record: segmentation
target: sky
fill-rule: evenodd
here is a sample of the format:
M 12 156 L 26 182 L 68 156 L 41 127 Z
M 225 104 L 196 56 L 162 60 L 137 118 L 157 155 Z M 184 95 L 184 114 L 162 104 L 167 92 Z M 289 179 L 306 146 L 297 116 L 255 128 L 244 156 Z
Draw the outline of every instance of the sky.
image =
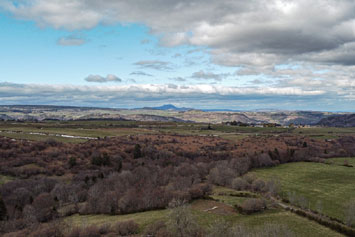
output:
M 355 0 L 251 0 L 99 0 L 0 0 L 0 104 L 60 105 L 129 108 L 173 104 L 177 106 L 204 109 L 233 109 L 244 110 L 267 109 L 329 111 L 355 111 Z

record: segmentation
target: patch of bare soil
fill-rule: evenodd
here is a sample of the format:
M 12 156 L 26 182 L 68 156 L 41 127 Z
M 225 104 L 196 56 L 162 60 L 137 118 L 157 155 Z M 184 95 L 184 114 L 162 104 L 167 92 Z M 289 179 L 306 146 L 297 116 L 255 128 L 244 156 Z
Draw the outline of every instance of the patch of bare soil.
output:
M 221 215 L 232 215 L 237 213 L 235 209 L 232 207 L 228 205 L 218 202 L 210 200 L 197 200 L 191 204 L 192 209 L 205 212 L 210 213 Z

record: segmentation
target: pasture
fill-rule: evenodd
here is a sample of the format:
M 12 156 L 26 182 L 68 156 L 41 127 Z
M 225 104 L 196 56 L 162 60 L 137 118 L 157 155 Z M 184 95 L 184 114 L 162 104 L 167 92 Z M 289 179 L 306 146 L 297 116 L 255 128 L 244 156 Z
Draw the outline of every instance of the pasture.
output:
M 276 167 L 268 168 L 256 169 L 251 172 L 260 178 L 267 180 L 275 178 L 281 182 L 281 195 L 283 198 L 290 199 L 290 194 L 297 198 L 301 198 L 306 204 L 307 208 L 320 212 L 328 216 L 336 218 L 344 221 L 345 206 L 350 200 L 355 199 L 355 167 L 346 167 L 342 165 L 344 159 L 336 159 L 329 159 L 335 163 L 331 164 L 314 163 L 304 162 L 283 164 Z M 346 158 L 348 159 L 353 165 L 355 158 Z

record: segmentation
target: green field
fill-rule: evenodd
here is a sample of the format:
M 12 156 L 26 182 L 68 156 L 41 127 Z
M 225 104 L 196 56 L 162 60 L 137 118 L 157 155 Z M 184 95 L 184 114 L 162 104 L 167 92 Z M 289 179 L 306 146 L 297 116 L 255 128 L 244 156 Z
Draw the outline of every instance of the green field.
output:
M 0 132 L 0 136 L 9 137 L 9 138 L 26 140 L 37 141 L 45 141 L 50 138 L 55 140 L 59 142 L 78 143 L 84 142 L 88 140 L 85 139 L 69 138 L 53 136 L 39 135 L 30 134 L 26 133 L 12 133 Z
M 13 180 L 15 178 L 8 176 L 0 175 L 0 185 L 1 185 L 8 182 Z
M 255 127 L 245 127 L 231 126 L 223 124 L 211 124 L 211 129 L 208 129 L 208 123 L 194 123 L 172 122 L 157 122 L 118 121 L 102 120 L 95 120 L 85 121 L 53 121 L 31 122 L 0 122 L 0 135 L 12 138 L 19 139 L 37 140 L 42 141 L 50 137 L 58 141 L 65 142 L 83 142 L 88 140 L 81 138 L 67 138 L 54 135 L 61 134 L 75 136 L 96 138 L 99 137 L 110 137 L 143 134 L 177 134 L 182 135 L 211 136 L 215 136 L 234 141 L 242 139 L 249 136 L 256 136 L 286 134 L 302 135 L 317 139 L 332 139 L 337 138 L 341 135 L 355 135 L 355 128 L 325 128 L 321 127 L 303 128 L 292 128 L 270 127 L 263 128 Z M 34 134 L 30 133 L 42 133 L 42 135 Z
M 0 136 L 5 136 L 10 138 L 31 140 L 38 141 L 44 141 L 50 138 L 62 142 L 71 142 L 78 143 L 87 141 L 86 137 L 90 138 L 124 136 L 128 135 L 147 134 L 154 133 L 154 131 L 148 129 L 135 127 L 131 128 L 134 125 L 130 122 L 114 121 L 86 121 L 58 122 L 48 121 L 50 122 L 32 123 L 16 123 L 0 122 Z M 61 135 L 77 136 L 82 138 L 73 138 L 61 137 Z
M 66 122 L 46 121 L 37 123 L 5 122 L 0 122 L 0 135 L 16 139 L 24 139 L 42 141 L 52 138 L 61 142 L 84 142 L 88 139 L 78 138 L 70 138 L 55 136 L 59 134 L 93 138 L 148 134 L 174 134 L 204 136 L 211 135 L 234 141 L 250 136 L 265 136 L 286 133 L 320 139 L 336 138 L 340 135 L 347 134 L 355 134 L 355 128 L 299 128 L 295 129 L 283 128 L 262 128 L 227 126 L 222 124 L 212 125 L 210 130 L 207 123 L 146 122 L 118 121 L 70 121 Z M 355 158 L 338 158 L 326 160 L 328 164 L 316 163 L 292 163 L 280 165 L 276 167 L 259 169 L 250 172 L 265 180 L 276 178 L 281 182 L 281 196 L 289 199 L 289 193 L 293 193 L 299 197 L 303 197 L 309 201 L 309 208 L 319 211 L 321 206 L 321 212 L 329 216 L 344 220 L 345 204 L 355 198 Z M 247 198 L 238 196 L 241 192 L 222 187 L 215 187 L 212 196 L 213 200 L 198 200 L 189 205 L 197 222 L 206 229 L 218 220 L 224 220 L 232 224 L 241 225 L 252 228 L 260 226 L 266 223 L 285 225 L 299 236 L 342 236 L 337 233 L 314 222 L 279 208 L 268 210 L 261 213 L 250 215 L 243 215 L 234 211 L 233 206 L 242 204 Z M 149 225 L 159 220 L 168 220 L 170 210 L 157 210 L 126 215 L 75 215 L 65 218 L 66 223 L 73 226 L 85 226 L 93 224 L 115 223 L 119 221 L 134 220 L 139 224 L 141 233 Z M 12 180 L 9 176 L 0 176 L 0 185 Z M 217 202 L 219 206 L 217 212 L 206 212 L 206 209 L 213 207 Z M 345 160 L 354 167 L 344 167 Z M 32 168 L 30 164 L 17 169 Z
M 118 121 L 104 120 L 83 120 L 81 121 L 53 121 L 31 122 L 0 122 L 0 136 L 4 136 L 16 139 L 23 139 L 43 141 L 50 137 L 61 142 L 84 142 L 88 140 L 84 137 L 94 138 L 101 137 L 109 137 L 144 134 L 176 134 L 185 135 L 208 136 L 217 136 L 229 140 L 236 141 L 251 136 L 264 136 L 282 134 L 289 134 L 307 136 L 316 139 L 335 139 L 342 135 L 355 135 L 355 128 L 312 127 L 310 128 L 293 128 L 271 127 L 260 128 L 258 127 L 245 127 L 231 126 L 224 124 L 211 124 L 208 130 L 209 123 L 161 122 Z M 83 138 L 70 138 L 60 137 L 60 135 L 78 136 Z M 42 133 L 40 134 L 31 134 L 33 133 Z
M 341 135 L 355 135 L 355 129 L 354 127 L 348 128 L 326 127 L 313 127 L 309 128 L 297 128 L 293 130 L 293 133 L 296 134 L 302 135 L 309 136 L 315 139 L 335 139 L 339 137 Z
M 333 159 L 328 159 L 326 160 L 332 163 L 332 164 L 337 165 L 343 166 L 345 161 L 349 163 L 347 164 L 353 165 L 355 168 L 355 158 L 331 158 Z
M 224 220 L 234 225 L 240 225 L 252 228 L 258 227 L 264 224 L 274 224 L 287 226 L 288 228 L 298 236 L 302 237 L 313 236 L 325 237 L 338 236 L 343 236 L 335 232 L 314 222 L 291 213 L 280 209 L 266 211 L 262 213 L 250 215 L 242 215 L 235 212 L 234 213 L 222 214 L 210 213 L 195 207 L 196 205 L 209 201 L 199 200 L 191 204 L 190 208 L 195 219 L 205 229 L 218 221 Z M 125 215 L 118 215 L 114 216 L 106 215 L 76 215 L 66 218 L 65 221 L 69 226 L 88 226 L 93 224 L 98 225 L 109 223 L 109 224 L 113 224 L 117 222 L 124 221 L 133 220 L 139 224 L 141 234 L 147 226 L 159 220 L 165 221 L 169 219 L 169 214 L 170 210 L 158 210 L 156 211 L 151 211 Z
M 265 211 L 264 212 L 251 215 L 243 215 L 234 210 L 233 205 L 236 204 L 240 204 L 247 198 L 230 196 L 242 193 L 225 187 L 214 187 L 211 197 L 219 200 L 218 202 L 209 200 L 198 200 L 189 205 L 189 207 L 196 221 L 205 229 L 212 225 L 218 221 L 225 221 L 233 225 L 240 225 L 251 228 L 256 228 L 261 226 L 264 224 L 271 224 L 284 225 L 298 236 L 317 236 L 321 237 L 334 236 L 342 236 L 342 235 L 305 218 L 300 217 L 292 213 L 279 208 Z M 65 222 L 71 226 L 86 226 L 94 224 L 99 225 L 107 223 L 112 224 L 121 221 L 133 220 L 139 224 L 141 233 L 151 224 L 159 220 L 168 221 L 170 210 L 166 209 L 167 210 L 159 210 L 123 215 L 76 215 L 66 218 Z M 208 212 L 205 210 L 212 207 L 218 204 L 218 208 L 216 212 Z M 248 194 L 253 195 L 253 193 Z
M 289 198 L 288 193 L 293 192 L 298 196 L 304 197 L 308 200 L 309 204 L 308 206 L 313 210 L 320 210 L 323 214 L 343 220 L 344 220 L 345 205 L 351 200 L 355 200 L 355 168 L 346 167 L 338 164 L 343 162 L 344 159 L 330 159 L 336 162 L 334 164 L 330 165 L 318 163 L 307 163 L 303 162 L 297 163 L 291 163 L 280 165 L 276 167 L 259 169 L 252 171 L 256 176 L 266 180 L 273 178 L 280 180 L 281 186 L 281 197 Z M 349 158 L 350 163 L 354 164 L 355 158 Z

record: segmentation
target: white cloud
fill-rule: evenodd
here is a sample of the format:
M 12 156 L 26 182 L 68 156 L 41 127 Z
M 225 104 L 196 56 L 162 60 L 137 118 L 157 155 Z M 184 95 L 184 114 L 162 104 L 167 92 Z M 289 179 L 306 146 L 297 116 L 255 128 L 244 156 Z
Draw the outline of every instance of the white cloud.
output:
M 169 65 L 171 64 L 168 62 L 156 60 L 142 60 L 144 61 L 139 61 L 133 64 L 140 67 L 141 68 L 146 68 L 158 70 L 170 70 L 173 68 Z
M 220 81 L 225 78 L 229 76 L 230 75 L 226 73 L 218 74 L 211 72 L 206 72 L 202 70 L 193 73 L 191 77 L 195 79 L 204 79 L 208 80 L 212 79 L 213 80 Z
M 343 81 L 342 86 L 344 86 L 342 90 L 325 91 L 323 88 L 311 83 L 306 85 L 307 89 L 301 89 L 305 87 L 292 84 L 286 84 L 270 86 L 263 85 L 238 87 L 205 84 L 189 85 L 163 84 L 139 84 L 107 86 L 102 85 L 88 86 L 66 85 L 22 84 L 4 83 L 0 83 L 0 104 L 51 104 L 112 107 L 126 107 L 130 104 L 134 107 L 138 107 L 151 103 L 157 102 L 172 103 L 177 100 L 192 107 L 229 108 L 242 108 L 246 109 L 261 108 L 296 109 L 331 110 L 339 110 L 346 107 L 351 108 L 355 93 L 355 84 L 348 81 Z
M 143 71 L 135 71 L 129 74 L 131 75 L 138 76 L 152 77 L 154 76 L 150 74 Z
M 109 97 L 115 95 L 134 97 L 138 94 L 147 92 L 146 97 L 161 95 L 169 96 L 174 95 L 186 95 L 190 94 L 192 96 L 204 94 L 225 95 L 237 96 L 244 95 L 270 95 L 268 96 L 283 95 L 306 96 L 321 95 L 326 92 L 319 90 L 303 90 L 299 88 L 297 89 L 290 87 L 279 88 L 265 87 L 229 87 L 217 85 L 202 84 L 194 85 L 184 85 L 184 86 L 168 84 L 143 84 L 111 86 L 85 86 L 63 85 L 28 84 L 0 83 L 0 94 L 3 95 L 17 96 L 24 95 L 30 96 L 39 95 L 46 93 L 50 94 L 63 93 L 63 95 L 69 96 L 79 94 L 88 95 L 85 93 L 92 94 L 105 94 Z
M 6 10 L 12 12 L 16 17 L 34 20 L 41 26 L 48 26 L 72 30 L 92 28 L 101 23 L 105 24 L 116 23 L 142 23 L 151 28 L 151 32 L 162 37 L 161 41 L 164 45 L 173 46 L 184 44 L 210 47 L 213 51 L 212 55 L 216 57 L 216 62 L 227 65 L 237 65 L 241 64 L 264 65 L 268 63 L 275 63 L 301 56 L 306 61 L 316 59 L 318 54 L 333 50 L 346 44 L 355 42 L 355 2 L 351 0 L 315 0 L 311 2 L 304 0 L 272 0 L 268 1 L 260 0 L 250 1 L 238 0 L 234 1 L 224 0 L 217 1 L 211 0 L 148 0 L 144 1 L 138 0 L 123 1 L 107 0 L 96 1 L 90 0 L 21 0 L 12 5 L 12 1 L 4 0 L 1 6 Z M 329 60 L 342 64 L 341 60 Z
M 266 77 L 263 84 L 253 84 L 267 87 L 236 88 L 200 87 L 193 89 L 193 93 L 206 93 L 206 91 L 215 91 L 209 95 L 227 96 L 266 95 L 313 96 L 328 95 L 322 99 L 328 103 L 332 97 L 333 102 L 347 98 L 354 98 L 355 64 L 355 0 L 316 0 L 312 1 L 300 0 L 255 0 L 251 1 L 239 0 L 232 1 L 228 0 L 132 0 L 128 1 L 106 0 L 97 1 L 93 0 L 1 0 L 0 7 L 10 12 L 17 18 L 34 20 L 40 26 L 71 30 L 90 29 L 100 24 L 133 23 L 144 24 L 150 28 L 150 32 L 160 38 L 161 45 L 170 47 L 186 44 L 202 48 L 211 55 L 212 63 L 234 67 L 243 67 L 235 75 L 239 77 L 256 76 L 261 75 Z M 172 70 L 172 63 L 156 60 L 147 60 L 134 63 L 139 69 Z M 220 75 L 203 70 L 192 75 L 193 78 L 219 80 L 224 79 Z M 275 65 L 301 65 L 300 68 L 276 70 Z M 161 87 L 152 87 L 156 90 L 168 96 L 170 91 Z M 80 41 L 63 41 L 65 45 L 80 44 Z M 191 89 L 190 85 L 185 88 L 179 87 L 179 94 Z M 171 75 L 178 81 L 187 80 L 177 75 Z M 103 80 L 103 77 L 97 76 L 96 80 Z M 324 73 L 316 73 L 317 70 Z
M 112 82 L 122 82 L 122 79 L 121 79 L 116 76 L 112 74 L 109 74 L 105 77 L 98 75 L 90 75 L 84 79 L 86 80 L 84 81 L 91 82 L 101 83 Z

